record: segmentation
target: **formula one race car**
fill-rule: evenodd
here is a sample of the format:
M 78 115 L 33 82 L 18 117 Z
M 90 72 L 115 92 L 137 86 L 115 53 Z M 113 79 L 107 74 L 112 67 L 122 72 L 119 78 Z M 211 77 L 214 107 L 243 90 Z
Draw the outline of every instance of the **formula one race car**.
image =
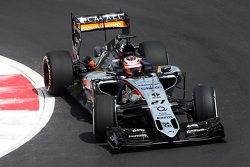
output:
M 193 89 L 193 98 L 190 100 L 175 97 L 175 89 L 182 89 L 185 93 L 185 76 L 178 67 L 170 65 L 168 55 L 164 46 L 160 41 L 148 41 L 140 43 L 137 45 L 132 44 L 131 39 L 136 37 L 130 34 L 129 16 L 123 12 L 117 12 L 117 13 L 103 14 L 88 16 L 76 16 L 71 13 L 72 29 L 72 38 L 73 52 L 72 56 L 66 51 L 54 51 L 46 53 L 43 62 L 43 69 L 45 86 L 49 94 L 56 96 L 61 95 L 67 91 L 83 105 L 93 115 L 93 136 L 98 141 L 106 141 L 114 148 L 120 148 L 128 146 L 134 147 L 168 143 L 182 143 L 192 141 L 203 141 L 224 138 L 224 129 L 217 112 L 216 99 L 214 88 L 203 86 L 198 86 Z M 105 34 L 108 29 L 122 29 L 121 34 L 116 35 L 112 40 L 102 47 L 95 47 L 93 56 L 85 56 L 81 61 L 79 54 L 82 38 L 82 32 L 98 30 L 104 30 Z

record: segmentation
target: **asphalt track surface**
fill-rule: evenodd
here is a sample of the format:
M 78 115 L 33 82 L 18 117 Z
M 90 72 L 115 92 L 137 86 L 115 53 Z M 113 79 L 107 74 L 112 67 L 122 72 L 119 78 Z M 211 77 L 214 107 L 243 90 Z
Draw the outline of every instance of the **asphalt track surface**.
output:
M 92 130 L 91 117 L 75 101 L 68 97 L 60 97 L 56 98 L 55 112 L 47 125 L 36 137 L 18 149 L 0 159 L 0 165 L 5 167 L 26 166 L 42 167 L 67 166 L 141 166 L 145 167 L 150 166 L 215 166 L 250 166 L 250 140 L 250 123 L 249 101 L 250 87 L 250 28 L 250 1 L 246 0 L 235 1 L 231 0 L 211 0 L 207 1 L 193 0 L 184 0 L 180 1 L 172 0 L 144 0 L 132 1 L 106 0 L 101 2 L 92 0 L 46 0 L 40 1 L 36 0 L 10 0 L 6 1 L 0 0 L 0 54 L 25 64 L 41 74 L 41 64 L 44 53 L 51 50 L 62 49 L 71 50 L 70 11 L 85 14 L 101 13 L 117 11 L 121 8 L 131 16 L 132 33 L 138 36 L 136 42 L 155 39 L 163 41 L 169 52 L 171 63 L 178 66 L 187 73 L 187 93 L 189 98 L 192 88 L 199 83 L 214 86 L 217 92 L 219 114 L 225 127 L 226 133 L 226 143 L 221 143 L 175 147 L 169 147 L 126 151 L 119 154 L 113 154 L 105 145 L 96 143 L 92 137 Z M 92 47 L 103 43 L 103 32 L 84 34 L 83 47 L 83 54 L 91 54 Z

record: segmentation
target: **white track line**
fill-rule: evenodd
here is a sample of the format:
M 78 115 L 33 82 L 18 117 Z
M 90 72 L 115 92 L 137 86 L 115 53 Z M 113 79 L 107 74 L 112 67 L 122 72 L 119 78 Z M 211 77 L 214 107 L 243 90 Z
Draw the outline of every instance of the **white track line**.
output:
M 12 73 L 16 73 L 18 71 L 29 80 L 38 91 L 39 99 L 39 112 L 35 111 L 0 111 L 0 158 L 7 154 L 16 149 L 34 137 L 47 123 L 52 115 L 54 109 L 55 99 L 54 97 L 50 97 L 47 93 L 44 87 L 43 81 L 43 77 L 33 70 L 26 66 L 20 63 L 0 55 L 0 62 L 2 66 L 7 66 L 11 67 L 9 71 L 1 71 L 1 75 Z M 19 132 L 16 130 L 19 129 Z

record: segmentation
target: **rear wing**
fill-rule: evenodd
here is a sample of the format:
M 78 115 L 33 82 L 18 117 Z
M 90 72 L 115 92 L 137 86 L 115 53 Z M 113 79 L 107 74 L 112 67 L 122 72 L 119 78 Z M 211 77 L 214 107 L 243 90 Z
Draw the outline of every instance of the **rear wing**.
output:
M 72 19 L 73 25 L 77 28 L 82 32 L 92 31 L 96 30 L 111 29 L 122 29 L 129 28 L 129 19 L 126 13 L 122 12 L 118 13 L 115 13 L 103 14 L 87 16 L 74 16 L 72 13 Z
M 71 13 L 72 34 L 73 55 L 73 61 L 77 61 L 79 58 L 79 52 L 81 44 L 82 34 L 82 32 L 86 32 L 98 30 L 103 30 L 105 31 L 111 29 L 120 29 L 122 30 L 122 34 L 129 34 L 130 29 L 129 18 L 127 14 L 123 12 L 116 12 L 118 13 L 101 14 L 85 16 L 78 16 Z M 105 34 L 105 38 L 106 40 L 106 36 Z

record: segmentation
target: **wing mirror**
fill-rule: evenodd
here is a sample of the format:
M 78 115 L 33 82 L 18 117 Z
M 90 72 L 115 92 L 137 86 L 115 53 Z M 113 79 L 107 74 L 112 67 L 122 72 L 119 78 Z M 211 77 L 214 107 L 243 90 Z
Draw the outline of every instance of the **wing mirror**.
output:
M 170 72 L 171 68 L 172 67 L 168 66 L 161 69 L 161 70 L 163 73 L 168 72 Z

